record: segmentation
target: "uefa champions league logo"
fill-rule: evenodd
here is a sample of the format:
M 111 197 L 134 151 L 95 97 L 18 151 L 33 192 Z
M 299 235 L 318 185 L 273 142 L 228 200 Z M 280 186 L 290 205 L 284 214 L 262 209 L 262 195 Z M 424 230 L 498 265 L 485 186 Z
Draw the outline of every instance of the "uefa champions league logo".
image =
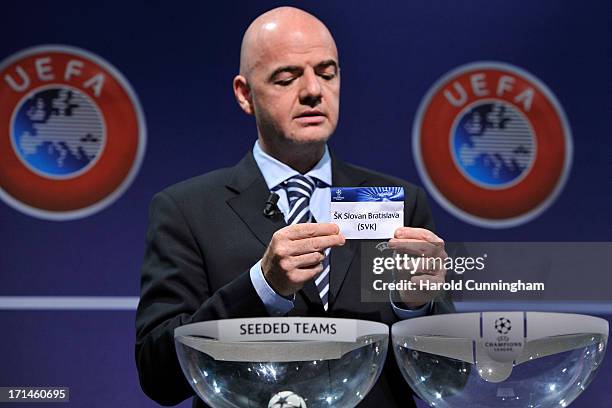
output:
M 502 335 L 507 335 L 511 330 L 511 321 L 504 317 L 500 317 L 502 318 L 497 319 L 494 324 L 497 332 Z
M 336 189 L 336 194 L 334 198 L 335 201 L 340 201 L 344 200 L 344 198 L 342 194 L 342 190 L 340 189 Z
M 308 408 L 304 400 L 304 399 L 297 394 L 291 391 L 281 391 L 274 395 L 273 395 L 268 404 L 268 408 Z

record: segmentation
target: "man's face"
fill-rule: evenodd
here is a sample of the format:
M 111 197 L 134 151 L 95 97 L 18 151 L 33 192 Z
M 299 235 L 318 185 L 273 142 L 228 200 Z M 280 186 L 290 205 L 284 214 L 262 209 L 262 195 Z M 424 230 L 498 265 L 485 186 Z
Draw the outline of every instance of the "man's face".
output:
M 334 131 L 338 121 L 340 81 L 337 52 L 333 40 L 327 31 L 315 26 L 310 28 L 306 26 L 274 31 L 262 36 L 258 40 L 256 57 L 248 75 L 253 107 L 259 132 L 264 141 L 271 143 L 288 141 L 297 144 L 325 143 Z

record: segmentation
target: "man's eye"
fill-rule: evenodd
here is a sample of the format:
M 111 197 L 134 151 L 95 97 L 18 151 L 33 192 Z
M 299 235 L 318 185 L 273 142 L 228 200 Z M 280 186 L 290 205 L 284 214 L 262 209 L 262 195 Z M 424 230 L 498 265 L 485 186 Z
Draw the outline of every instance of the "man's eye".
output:
M 321 77 L 326 80 L 331 80 L 335 78 L 336 76 L 336 74 L 334 73 L 324 73 L 326 74 L 321 74 Z
M 291 84 L 294 80 L 295 78 L 293 77 L 291 78 L 282 79 L 275 81 L 275 84 L 283 86 L 287 86 Z

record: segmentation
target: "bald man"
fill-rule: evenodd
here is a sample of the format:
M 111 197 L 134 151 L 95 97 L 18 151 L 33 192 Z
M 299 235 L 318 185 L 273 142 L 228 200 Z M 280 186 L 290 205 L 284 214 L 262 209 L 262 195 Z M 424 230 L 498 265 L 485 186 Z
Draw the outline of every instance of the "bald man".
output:
M 444 254 L 443 241 L 433 233 L 433 221 L 422 190 L 404 181 L 345 163 L 328 150 L 326 143 L 336 128 L 339 111 L 340 71 L 337 48 L 331 33 L 317 18 L 299 9 L 282 7 L 263 14 L 253 21 L 244 34 L 240 57 L 240 71 L 233 81 L 233 91 L 241 109 L 256 119 L 257 139 L 252 150 L 234 167 L 218 170 L 172 186 L 157 194 L 152 201 L 146 251 L 142 269 L 141 297 L 137 313 L 136 360 L 143 390 L 154 400 L 165 405 L 174 405 L 194 394 L 183 376 L 174 351 L 173 331 L 177 326 L 206 320 L 269 316 L 326 316 L 373 320 L 392 324 L 399 320 L 431 313 L 444 313 L 453 310 L 447 301 L 431 302 L 436 293 L 414 298 L 408 292 L 394 303 L 361 303 L 358 245 L 355 241 L 346 241 L 336 225 L 330 223 L 330 186 L 402 186 L 405 192 L 405 226 L 397 230 L 390 244 L 399 247 L 406 242 L 421 241 L 426 252 L 439 256 Z M 414 407 L 409 388 L 403 381 L 394 360 L 390 357 L 378 382 L 360 405 L 364 407 Z M 424 279 L 439 282 L 444 280 L 444 271 L 428 271 Z M 272 192 L 279 196 L 277 207 L 267 212 L 263 211 Z M 194 397 L 194 407 L 207 406 Z

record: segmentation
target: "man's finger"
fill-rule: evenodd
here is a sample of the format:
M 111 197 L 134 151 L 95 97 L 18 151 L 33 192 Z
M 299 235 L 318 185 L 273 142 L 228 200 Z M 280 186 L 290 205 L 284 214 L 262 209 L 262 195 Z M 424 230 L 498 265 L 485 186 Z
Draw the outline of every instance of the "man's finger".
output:
M 313 267 L 323 262 L 325 258 L 324 252 L 314 252 L 310 253 L 299 255 L 293 257 L 293 263 L 295 266 L 295 268 L 306 268 Z
M 284 228 L 286 237 L 291 240 L 299 240 L 307 238 L 339 234 L 339 228 L 336 224 L 326 223 L 301 223 L 299 224 L 295 224 Z
M 321 236 L 303 239 L 298 241 L 294 241 L 291 243 L 292 251 L 292 256 L 315 252 L 320 252 L 332 247 L 341 246 L 345 244 L 345 240 L 344 236 L 340 234 Z
M 446 274 L 444 269 L 432 269 L 420 268 L 415 272 L 414 276 L 421 276 L 425 275 L 430 276 L 440 276 L 444 277 Z
M 446 275 L 446 272 L 444 268 L 438 270 L 437 266 L 439 266 L 439 262 L 436 262 L 435 267 L 437 268 L 426 268 L 427 265 L 423 266 L 419 265 L 416 270 L 412 269 L 408 270 L 396 270 L 393 272 L 395 277 L 401 279 L 408 279 L 417 276 L 442 277 L 443 279 Z M 434 266 L 433 264 L 429 266 Z
M 443 245 L 444 241 L 439 237 L 431 231 L 423 228 L 401 227 L 396 229 L 394 234 L 394 238 L 403 239 L 414 239 L 427 241 L 434 244 L 439 245 Z
M 323 268 L 321 264 L 315 266 L 310 268 L 300 268 L 295 270 L 294 272 L 297 276 L 296 280 L 302 283 L 309 282 L 322 272 Z
M 430 291 L 436 292 L 439 285 L 444 284 L 444 278 L 440 276 L 424 275 L 420 275 L 416 276 L 413 276 L 410 280 L 416 284 L 417 288 L 421 288 L 421 282 L 429 282 Z M 428 286 L 427 287 L 425 283 L 422 290 L 426 291 Z
M 438 276 L 420 275 L 411 277 L 410 281 L 415 285 L 415 289 L 406 289 L 399 295 L 404 302 L 414 302 L 425 303 L 435 299 L 439 293 L 438 287 L 444 282 L 444 278 Z M 429 282 L 429 288 L 428 287 L 424 282 Z M 423 285 L 423 289 L 421 289 L 421 285 Z
M 439 257 L 444 253 L 445 255 L 444 247 L 433 243 L 415 239 L 401 239 L 393 238 L 389 240 L 389 248 L 397 251 L 401 253 L 407 253 L 407 254 L 420 256 L 421 255 Z
M 421 268 L 416 269 L 418 270 L 402 271 L 396 272 L 396 276 L 398 276 L 404 278 L 407 276 L 413 277 L 418 276 L 436 276 L 440 274 L 439 271 L 429 270 Z

